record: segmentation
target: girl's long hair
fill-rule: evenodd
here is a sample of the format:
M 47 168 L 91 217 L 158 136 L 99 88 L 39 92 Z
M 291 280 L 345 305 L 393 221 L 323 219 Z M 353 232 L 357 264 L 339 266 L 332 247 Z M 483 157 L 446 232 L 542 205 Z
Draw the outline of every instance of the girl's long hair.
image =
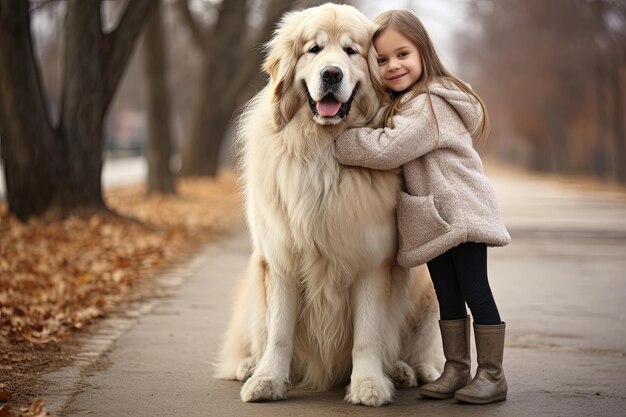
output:
M 438 56 L 431 40 L 425 28 L 416 15 L 407 10 L 391 10 L 378 15 L 373 22 L 379 27 L 373 35 L 373 43 L 387 28 L 393 28 L 409 40 L 416 47 L 420 54 L 422 62 L 422 74 L 418 81 L 407 91 L 400 94 L 392 94 L 387 90 L 388 101 L 384 103 L 387 107 L 384 119 L 386 125 L 391 117 L 397 113 L 402 104 L 408 101 L 402 97 L 409 93 L 409 101 L 422 93 L 428 94 L 429 103 L 432 110 L 432 101 L 428 86 L 434 81 L 438 81 L 450 88 L 446 83 L 452 83 L 469 96 L 477 101 L 481 107 L 483 116 L 480 123 L 470 133 L 474 141 L 481 143 L 488 135 L 490 124 L 486 106 L 482 99 L 472 90 L 470 86 L 450 73 L 444 66 Z M 380 84 L 376 87 L 384 89 L 379 73 L 371 70 L 375 84 Z

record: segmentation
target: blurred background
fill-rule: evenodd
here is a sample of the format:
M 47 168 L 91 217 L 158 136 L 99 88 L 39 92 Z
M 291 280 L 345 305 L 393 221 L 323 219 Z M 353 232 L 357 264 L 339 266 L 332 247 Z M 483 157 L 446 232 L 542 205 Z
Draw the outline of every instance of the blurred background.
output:
M 105 317 L 126 299 L 152 296 L 138 284 L 165 266 L 178 262 L 228 229 L 238 230 L 240 242 L 249 242 L 241 225 L 241 203 L 233 173 L 232 124 L 238 109 L 267 82 L 260 70 L 264 44 L 269 40 L 278 18 L 287 10 L 322 4 L 319 0 L 0 0 L 0 415 L 5 415 L 3 402 L 13 394 L 13 410 L 27 404 L 51 386 L 36 379 L 64 361 L 64 349 L 53 346 L 98 317 Z M 354 5 L 369 18 L 394 7 L 412 9 L 423 21 L 444 64 L 456 75 L 470 83 L 487 104 L 493 124 L 490 138 L 478 148 L 497 194 L 513 244 L 490 254 L 490 274 L 499 307 L 507 322 L 507 374 L 517 398 L 507 403 L 506 415 L 546 415 L 558 407 L 563 415 L 624 415 L 626 333 L 624 329 L 626 289 L 626 149 L 624 92 L 626 80 L 626 0 L 356 0 L 340 2 Z M 219 280 L 201 270 L 198 281 L 221 286 L 199 291 L 208 311 L 226 312 L 226 292 L 244 266 L 248 243 L 218 246 Z M 155 392 L 177 393 L 159 397 L 172 406 L 205 404 L 178 394 L 181 380 L 189 380 L 188 367 L 170 359 L 171 333 L 164 330 L 168 342 L 151 344 L 156 351 L 168 347 L 168 363 L 185 373 L 166 380 L 178 386 L 168 387 L 149 372 L 137 372 L 160 383 Z M 212 331 L 185 332 L 211 341 L 186 344 L 206 348 L 219 339 L 215 319 L 196 309 L 192 314 Z M 89 399 L 86 407 L 106 406 L 101 415 L 111 415 L 111 401 Z M 213 355 L 195 348 L 194 365 Z M 148 410 L 163 403 L 132 391 L 132 398 L 150 398 Z M 72 383 L 72 387 L 96 386 L 101 393 L 100 384 Z M 200 376 L 210 367 L 194 366 Z M 196 301 L 177 301 L 182 305 L 195 305 Z M 116 389 L 121 379 L 113 375 Z
M 175 192 L 175 176 L 214 176 L 220 166 L 231 164 L 232 115 L 265 83 L 259 68 L 262 57 L 261 45 L 268 40 L 277 18 L 288 8 L 310 6 L 324 2 L 292 0 L 212 0 L 21 1 L 2 1 L 0 14 L 6 22 L 1 42 L 0 71 L 3 100 L 0 134 L 2 145 L 2 177 L 0 181 L 0 198 L 8 199 L 10 210 L 21 218 L 48 211 L 50 207 L 99 206 L 100 172 L 105 185 L 146 179 L 150 191 Z M 369 19 L 390 8 L 410 8 L 423 20 L 443 61 L 451 71 L 467 81 L 485 99 L 492 117 L 492 135 L 479 150 L 484 157 L 539 171 L 591 177 L 614 183 L 626 183 L 626 170 L 624 86 L 626 78 L 626 2 L 622 0 L 398 0 L 377 1 L 355 0 L 342 2 L 357 6 Z M 35 66 L 29 65 L 28 36 L 23 32 L 28 23 Z M 130 34 L 124 21 L 132 19 L 136 33 Z M 101 25 L 101 33 L 89 32 L 88 24 Z M 112 71 L 106 62 L 119 62 Z M 47 200 L 26 204 L 30 199 Z

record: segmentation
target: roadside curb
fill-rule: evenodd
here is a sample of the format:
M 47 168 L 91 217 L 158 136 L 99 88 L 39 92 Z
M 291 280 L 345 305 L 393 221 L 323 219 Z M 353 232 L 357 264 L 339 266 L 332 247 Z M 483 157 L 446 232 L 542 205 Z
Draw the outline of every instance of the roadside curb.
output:
M 73 342 L 80 346 L 79 351 L 70 365 L 55 370 L 44 377 L 47 388 L 46 393 L 42 397 L 47 411 L 53 415 L 62 415 L 65 408 L 84 385 L 84 378 L 99 367 L 106 366 L 105 358 L 107 353 L 113 349 L 120 338 L 135 326 L 142 317 L 150 313 L 168 298 L 172 297 L 185 281 L 194 276 L 207 261 L 209 254 L 218 243 L 237 228 L 231 228 L 215 240 L 202 246 L 187 260 L 166 269 L 153 278 L 150 284 L 156 287 L 162 294 L 137 301 L 129 301 L 119 307 L 117 312 L 113 313 L 108 317 L 92 324 L 86 332 L 76 336 Z

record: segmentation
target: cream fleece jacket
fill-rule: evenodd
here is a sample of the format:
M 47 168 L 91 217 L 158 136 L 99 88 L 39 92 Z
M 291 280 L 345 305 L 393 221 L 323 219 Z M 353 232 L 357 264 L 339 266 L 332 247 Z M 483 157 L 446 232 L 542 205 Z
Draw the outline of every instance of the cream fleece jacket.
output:
M 398 263 L 407 268 L 423 264 L 463 242 L 478 242 L 493 246 L 504 246 L 510 242 L 510 236 L 504 225 L 492 186 L 484 174 L 481 161 L 473 146 L 470 133 L 478 124 L 482 117 L 480 106 L 464 92 L 457 88 L 447 88 L 439 83 L 433 83 L 429 88 L 432 101 L 432 109 L 428 102 L 428 95 L 424 93 L 406 102 L 393 118 L 393 128 L 365 128 L 349 129 L 336 138 L 335 149 L 338 160 L 341 164 L 384 170 L 402 167 L 407 192 L 400 192 L 397 211 L 399 235 Z

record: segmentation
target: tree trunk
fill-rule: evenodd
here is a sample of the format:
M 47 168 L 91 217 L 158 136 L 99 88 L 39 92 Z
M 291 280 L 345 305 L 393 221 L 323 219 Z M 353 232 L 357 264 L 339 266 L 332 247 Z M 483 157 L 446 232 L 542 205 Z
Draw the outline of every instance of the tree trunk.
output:
M 171 171 L 170 164 L 172 153 L 171 131 L 169 118 L 170 112 L 169 97 L 167 91 L 167 85 L 163 43 L 161 10 L 158 6 L 152 13 L 147 23 L 144 41 L 144 61 L 147 85 L 146 102 L 148 117 L 148 132 L 147 149 L 148 171 L 148 193 L 157 192 L 171 194 L 175 193 L 174 179 Z
M 567 140 L 565 128 L 564 115 L 558 112 L 555 112 L 546 119 L 547 130 L 549 137 L 550 151 L 552 163 L 552 171 L 562 173 L 568 173 L 570 169 L 569 145 Z
M 76 209 L 90 211 L 104 210 L 105 206 L 101 192 L 102 146 L 102 135 L 103 119 L 106 107 L 105 100 L 105 87 L 103 69 L 105 65 L 105 56 L 101 53 L 104 37 L 101 31 L 100 1 L 70 0 L 65 25 L 65 63 L 64 84 L 60 131 L 63 153 L 66 157 L 67 168 L 60 179 L 65 186 L 59 190 L 58 208 L 64 214 Z
M 59 191 L 58 209 L 65 215 L 77 210 L 87 212 L 107 210 L 102 197 L 101 185 L 103 130 L 103 119 L 123 74 L 124 70 L 134 48 L 134 44 L 149 13 L 158 4 L 152 0 L 134 0 L 129 2 L 116 30 L 107 34 L 102 33 L 100 0 L 70 0 L 66 20 L 66 29 L 64 89 L 60 127 L 63 155 L 66 155 L 67 169 L 61 179 L 64 186 Z
M 27 0 L 0 2 L 0 91 L 0 113 L 1 147 L 6 182 L 9 211 L 24 221 L 31 216 L 39 215 L 47 210 L 55 195 L 56 183 L 51 184 L 60 170 L 61 165 L 57 151 L 55 133 L 50 123 L 33 54 L 30 30 L 30 23 Z
M 553 163 L 551 144 L 550 139 L 546 136 L 544 132 L 533 132 L 531 142 L 533 145 L 531 148 L 531 158 L 530 165 L 533 170 L 544 172 L 549 172 L 553 171 Z
M 88 213 L 107 209 L 101 195 L 102 144 L 102 121 L 150 8 L 157 5 L 151 0 L 134 0 L 129 2 L 116 31 L 103 36 L 101 29 L 100 0 L 71 0 L 68 5 L 66 24 L 65 66 L 63 96 L 59 127 L 53 129 L 47 112 L 32 48 L 27 0 L 0 2 L 0 86 L 2 90 L 0 101 L 0 123 L 2 131 L 2 151 L 7 181 L 7 197 L 10 211 L 22 220 L 47 213 L 55 217 L 67 215 L 76 211 Z
M 192 176 L 215 176 L 219 167 L 218 154 L 225 133 L 229 125 L 232 111 L 222 111 L 216 99 L 214 75 L 212 71 L 203 71 L 195 101 L 192 108 L 190 137 L 183 145 L 181 154 L 182 162 L 181 175 Z
M 626 183 L 626 139 L 624 123 L 624 106 L 622 88 L 620 83 L 619 68 L 619 63 L 615 63 L 611 71 L 609 82 L 611 86 L 610 90 L 612 95 L 613 103 L 613 122 L 612 126 L 614 145 L 614 164 L 616 172 L 616 179 L 622 183 Z
M 608 124 L 606 101 L 605 86 L 606 82 L 602 64 L 597 62 L 595 76 L 595 112 L 596 116 L 595 125 L 595 143 L 592 161 L 592 173 L 597 176 L 605 179 L 610 171 L 608 164 L 609 154 L 606 144 L 606 135 Z

